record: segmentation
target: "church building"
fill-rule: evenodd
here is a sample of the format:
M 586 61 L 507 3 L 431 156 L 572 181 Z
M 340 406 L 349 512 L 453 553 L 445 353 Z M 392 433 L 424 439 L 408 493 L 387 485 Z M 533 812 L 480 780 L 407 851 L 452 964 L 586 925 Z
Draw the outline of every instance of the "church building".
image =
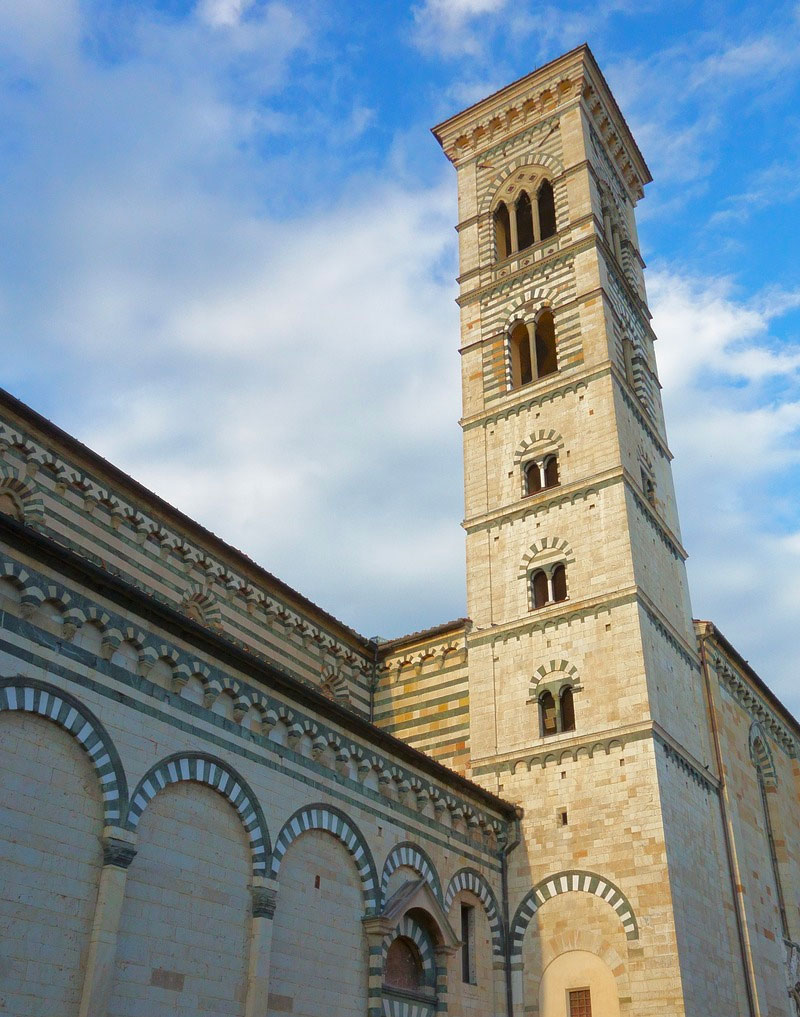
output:
M 457 173 L 467 617 L 390 641 L 365 638 L 25 405 L 0 389 L 0 1012 L 13 1017 L 607 1017 L 796 1017 L 800 1014 L 800 725 L 714 624 L 692 616 L 635 214 L 651 174 L 588 46 L 581 46 L 436 126 L 434 134 Z

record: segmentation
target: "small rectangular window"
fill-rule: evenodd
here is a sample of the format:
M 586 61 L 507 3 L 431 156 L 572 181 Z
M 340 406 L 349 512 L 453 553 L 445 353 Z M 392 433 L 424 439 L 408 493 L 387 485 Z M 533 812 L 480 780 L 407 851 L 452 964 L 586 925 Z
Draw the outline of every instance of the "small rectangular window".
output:
M 461 908 L 461 935 L 462 981 L 467 984 L 476 984 L 475 960 L 474 955 L 474 907 L 462 903 Z
M 592 1017 L 590 989 L 583 989 L 569 990 L 568 996 L 569 1002 L 569 1017 Z

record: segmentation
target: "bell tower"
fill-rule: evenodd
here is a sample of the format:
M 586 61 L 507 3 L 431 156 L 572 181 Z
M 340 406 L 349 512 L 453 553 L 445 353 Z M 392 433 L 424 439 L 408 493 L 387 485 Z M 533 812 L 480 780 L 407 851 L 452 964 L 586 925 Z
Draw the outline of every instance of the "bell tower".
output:
M 582 46 L 447 120 L 433 130 L 457 171 L 467 575 L 471 777 L 524 807 L 523 842 L 511 856 L 509 875 L 515 1013 L 550 1015 L 563 978 L 577 980 L 576 991 L 617 994 L 604 1013 L 739 1014 L 736 971 L 731 973 L 731 922 L 718 887 L 722 830 L 713 800 L 715 778 L 661 400 L 634 210 L 651 178 L 647 166 L 588 47 Z M 711 914 L 720 931 L 700 959 L 693 938 Z M 709 958 L 728 974 L 726 989 L 706 977 Z M 660 984 L 657 1003 L 647 994 L 655 964 Z M 706 845 L 706 860 L 695 856 L 698 843 Z

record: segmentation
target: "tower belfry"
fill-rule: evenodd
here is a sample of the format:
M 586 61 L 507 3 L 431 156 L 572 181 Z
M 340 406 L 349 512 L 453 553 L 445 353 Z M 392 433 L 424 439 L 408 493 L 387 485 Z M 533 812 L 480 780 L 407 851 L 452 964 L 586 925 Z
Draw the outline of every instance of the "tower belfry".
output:
M 698 901 L 720 923 L 719 962 L 728 957 L 728 921 L 717 886 L 703 886 L 702 865 L 687 855 L 686 844 L 719 839 L 718 818 L 710 820 L 702 779 L 712 760 L 681 540 L 634 211 L 651 174 L 588 47 L 581 46 L 439 125 L 434 132 L 457 171 L 468 615 L 473 623 L 468 638 L 471 773 L 475 779 L 524 806 L 523 843 L 510 872 L 512 907 L 523 897 L 511 927 L 518 1013 L 535 1013 L 540 986 L 521 982 L 525 951 L 542 953 L 524 969 L 543 971 L 551 939 L 561 927 L 583 928 L 587 956 L 596 937 L 613 936 L 628 950 L 629 992 L 638 1013 L 711 1013 L 713 993 L 699 975 L 694 985 L 690 906 L 673 907 L 673 898 Z M 537 906 L 561 888 L 525 893 L 554 871 L 562 873 L 569 896 L 539 917 Z M 646 1007 L 646 971 L 652 971 L 656 945 L 663 992 L 655 1011 Z M 613 920 L 599 902 L 598 883 L 619 895 Z M 634 916 L 644 910 L 654 919 L 642 930 Z

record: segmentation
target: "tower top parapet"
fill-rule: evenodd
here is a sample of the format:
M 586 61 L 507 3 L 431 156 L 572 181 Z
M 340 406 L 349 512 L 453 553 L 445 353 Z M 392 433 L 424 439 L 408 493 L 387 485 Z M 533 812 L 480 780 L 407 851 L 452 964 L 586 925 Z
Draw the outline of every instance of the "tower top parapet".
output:
M 584 43 L 435 126 L 432 131 L 452 164 L 459 166 L 520 133 L 525 127 L 581 100 L 589 119 L 601 137 L 636 201 L 642 196 L 644 187 L 652 178 L 646 163 L 599 67 L 588 45 Z

